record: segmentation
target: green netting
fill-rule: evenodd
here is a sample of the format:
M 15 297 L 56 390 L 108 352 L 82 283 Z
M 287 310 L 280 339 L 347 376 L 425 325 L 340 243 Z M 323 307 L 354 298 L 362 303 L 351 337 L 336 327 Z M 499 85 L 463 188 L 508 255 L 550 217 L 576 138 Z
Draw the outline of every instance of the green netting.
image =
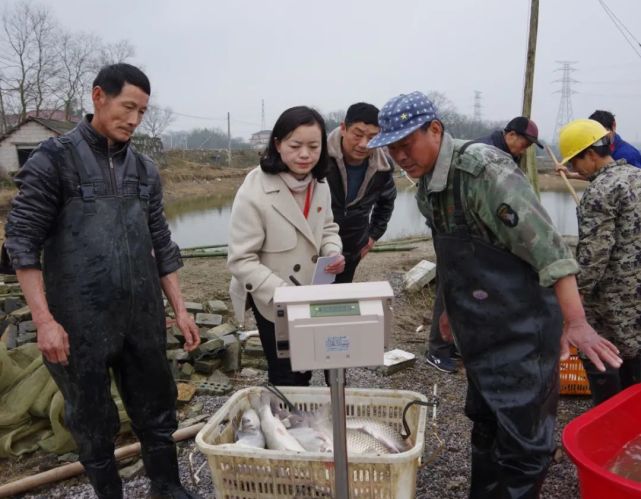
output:
M 35 343 L 30 343 L 8 351 L 5 344 L 0 341 L 0 458 L 17 456 L 40 449 L 60 454 L 75 450 L 75 444 L 70 434 L 64 425 L 64 401 L 62 396 L 42 361 L 42 357 Z M 129 420 L 114 383 L 112 383 L 111 391 L 118 409 L 121 422 L 121 431 L 129 431 Z

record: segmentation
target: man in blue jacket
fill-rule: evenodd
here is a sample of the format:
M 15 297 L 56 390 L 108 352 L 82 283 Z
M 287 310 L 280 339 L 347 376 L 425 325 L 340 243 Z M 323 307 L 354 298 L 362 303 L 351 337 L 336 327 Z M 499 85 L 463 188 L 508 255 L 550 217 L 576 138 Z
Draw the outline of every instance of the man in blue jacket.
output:
M 620 135 L 616 133 L 616 122 L 614 114 L 608 111 L 602 110 L 597 110 L 588 117 L 598 122 L 604 126 L 609 131 L 610 147 L 611 156 L 614 160 L 625 159 L 627 163 L 641 169 L 641 153 L 633 146 L 622 139 Z

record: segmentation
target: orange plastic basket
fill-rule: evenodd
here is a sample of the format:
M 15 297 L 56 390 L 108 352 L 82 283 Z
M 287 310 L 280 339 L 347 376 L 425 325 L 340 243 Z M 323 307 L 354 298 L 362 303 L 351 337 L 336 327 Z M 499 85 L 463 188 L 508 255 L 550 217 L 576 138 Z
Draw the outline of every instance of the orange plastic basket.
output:
M 560 395 L 590 395 L 591 393 L 586 372 L 575 348 L 571 347 L 569 358 L 560 362 Z

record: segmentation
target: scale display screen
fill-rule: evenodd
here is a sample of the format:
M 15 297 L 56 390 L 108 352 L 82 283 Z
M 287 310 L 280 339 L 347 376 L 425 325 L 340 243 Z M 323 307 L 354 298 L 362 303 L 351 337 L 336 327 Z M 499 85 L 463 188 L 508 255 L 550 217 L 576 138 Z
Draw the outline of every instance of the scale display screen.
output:
M 353 316 L 357 316 L 360 315 L 360 309 L 358 300 L 353 302 L 341 302 L 333 303 L 311 304 L 310 307 L 310 314 L 311 318 L 318 317 Z

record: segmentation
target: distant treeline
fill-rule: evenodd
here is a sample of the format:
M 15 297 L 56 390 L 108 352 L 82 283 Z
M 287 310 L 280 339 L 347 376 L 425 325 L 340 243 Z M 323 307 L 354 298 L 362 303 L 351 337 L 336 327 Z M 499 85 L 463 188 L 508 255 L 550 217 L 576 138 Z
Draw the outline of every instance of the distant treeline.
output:
M 479 121 L 458 112 L 455 106 L 442 92 L 432 92 L 428 94 L 438 108 L 440 117 L 449 133 L 458 138 L 477 138 L 489 134 L 494 130 L 503 128 L 512 116 L 503 121 L 489 121 L 483 120 Z M 221 128 L 197 128 L 186 131 L 170 131 L 161 135 L 165 149 L 209 150 L 224 149 L 228 148 L 228 136 Z M 323 115 L 326 123 L 326 127 L 328 132 L 339 126 L 345 115 L 345 110 L 335 110 Z M 251 148 L 250 144 L 242 138 L 234 137 L 231 141 L 231 148 L 235 150 Z

